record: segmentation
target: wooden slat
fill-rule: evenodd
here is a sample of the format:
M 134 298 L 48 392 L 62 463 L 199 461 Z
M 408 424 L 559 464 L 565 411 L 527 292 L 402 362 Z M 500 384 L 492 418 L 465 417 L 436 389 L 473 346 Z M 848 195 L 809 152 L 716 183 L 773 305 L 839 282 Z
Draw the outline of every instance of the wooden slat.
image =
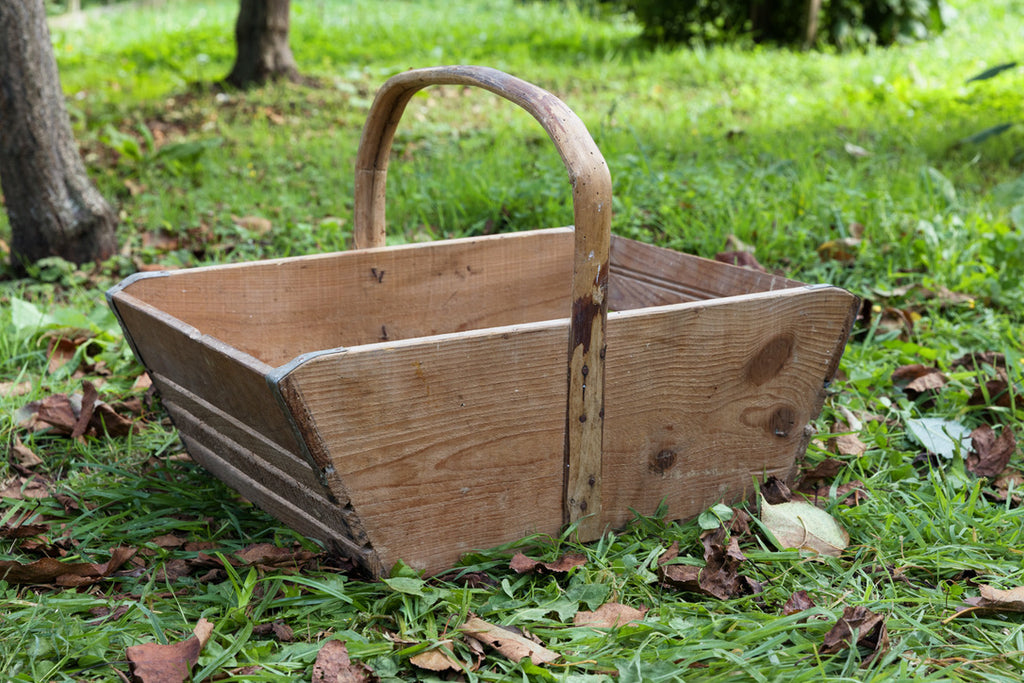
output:
M 294 503 L 278 494 L 278 486 L 270 488 L 250 477 L 248 472 L 233 465 L 224 455 L 231 450 L 214 436 L 207 435 L 197 438 L 183 432 L 182 439 L 193 459 L 218 478 L 228 483 L 245 498 L 255 503 L 279 520 L 308 537 L 320 541 L 325 547 L 351 559 L 372 575 L 380 575 L 384 570 L 376 561 L 376 556 L 365 548 L 355 544 L 343 533 L 341 528 L 319 518 L 315 511 Z
M 268 261 L 176 271 L 160 277 L 139 277 L 122 292 L 197 330 L 271 366 L 279 366 L 304 353 L 393 340 L 568 317 L 572 255 L 572 229 L 554 229 Z

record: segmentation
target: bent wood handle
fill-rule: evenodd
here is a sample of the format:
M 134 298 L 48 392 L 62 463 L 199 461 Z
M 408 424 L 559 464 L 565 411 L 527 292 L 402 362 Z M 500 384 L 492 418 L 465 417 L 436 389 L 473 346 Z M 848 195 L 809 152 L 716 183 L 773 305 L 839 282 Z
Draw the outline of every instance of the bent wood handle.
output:
M 473 66 L 447 66 L 408 71 L 390 78 L 377 93 L 362 134 L 356 164 L 354 220 L 355 248 L 380 247 L 385 245 L 385 198 L 387 167 L 394 134 L 405 107 L 416 92 L 429 85 L 456 85 L 480 87 L 521 106 L 542 125 L 557 149 L 568 172 L 572 188 L 575 227 L 572 296 L 568 350 L 568 380 L 563 481 L 563 523 L 578 523 L 577 531 L 582 540 L 592 540 L 602 535 L 601 504 L 605 335 L 612 197 L 610 171 L 582 121 L 561 100 L 543 89 L 495 69 Z

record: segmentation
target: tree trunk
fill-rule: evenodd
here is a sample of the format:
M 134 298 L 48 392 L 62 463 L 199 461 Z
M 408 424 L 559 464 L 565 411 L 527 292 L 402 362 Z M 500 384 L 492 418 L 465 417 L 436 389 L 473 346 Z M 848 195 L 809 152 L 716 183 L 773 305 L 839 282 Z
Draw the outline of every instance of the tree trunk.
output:
M 237 50 L 235 63 L 225 81 L 235 87 L 242 89 L 263 84 L 269 80 L 286 79 L 295 82 L 303 82 L 289 45 L 289 20 L 290 0 L 241 0 L 235 30 L 235 37 Z
M 16 271 L 22 272 L 27 264 L 49 256 L 57 256 L 76 263 L 106 259 L 117 251 L 115 212 L 90 182 L 72 133 L 45 15 L 44 0 L 0 1 L 0 180 L 12 232 L 11 261 Z

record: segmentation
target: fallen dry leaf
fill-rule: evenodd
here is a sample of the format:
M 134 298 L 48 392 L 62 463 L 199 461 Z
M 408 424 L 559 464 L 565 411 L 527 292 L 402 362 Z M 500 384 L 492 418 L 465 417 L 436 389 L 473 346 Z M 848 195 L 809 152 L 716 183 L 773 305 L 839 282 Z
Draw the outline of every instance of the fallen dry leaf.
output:
M 739 548 L 737 537 L 732 535 L 725 544 L 725 529 L 719 526 L 719 529 L 706 532 L 701 536 L 704 547 L 705 566 L 701 567 L 690 565 L 668 563 L 678 555 L 678 543 L 674 543 L 658 560 L 658 577 L 663 586 L 700 594 L 723 600 L 759 593 L 762 588 L 760 584 L 749 577 L 739 574 L 739 566 L 746 559 Z
M 972 393 L 967 402 L 970 406 L 979 406 L 1011 408 L 1015 402 L 1019 402 L 1019 391 L 1012 389 L 1008 379 L 1003 376 L 985 381 L 983 386 L 979 385 Z
M 990 425 L 982 425 L 971 432 L 972 452 L 966 458 L 965 465 L 967 470 L 981 477 L 998 477 L 1004 470 L 1017 449 L 1015 436 L 1010 426 L 1004 426 L 998 438 Z
M 294 631 L 290 626 L 281 620 L 274 620 L 276 621 L 256 625 L 253 629 L 253 634 L 260 636 L 267 636 L 271 635 L 280 642 L 292 642 L 294 639 Z
M 900 366 L 892 372 L 891 379 L 896 386 L 902 388 L 912 398 L 927 392 L 933 392 L 939 390 L 947 384 L 948 380 L 943 373 L 936 368 L 917 364 Z
M 262 217 L 253 215 L 241 217 L 232 215 L 232 221 L 244 229 L 249 230 L 261 236 L 267 234 L 272 230 L 273 224 L 269 219 Z
M 312 683 L 367 683 L 372 680 L 371 673 L 367 667 L 350 661 L 345 643 L 339 640 L 332 639 L 325 642 L 319 651 L 312 672 Z
M 715 255 L 715 260 L 719 262 L 742 267 L 761 272 L 766 272 L 766 270 L 757 260 L 751 252 L 742 250 L 730 251 L 720 252 Z
M 12 454 L 20 465 L 26 469 L 38 466 L 44 461 L 31 449 L 24 445 L 19 437 L 15 436 L 14 441 L 10 449 Z
M 136 552 L 135 548 L 118 547 L 112 549 L 110 559 L 105 563 L 65 563 L 53 558 L 43 558 L 28 564 L 23 564 L 16 561 L 0 561 L 0 580 L 4 580 L 11 584 L 34 585 L 44 585 L 53 584 L 66 587 L 79 587 L 95 584 L 107 577 L 126 563 Z
M 0 525 L 0 538 L 9 539 L 16 539 L 27 538 L 40 535 L 49 531 L 50 527 L 44 524 L 24 524 L 10 525 L 6 522 Z
M 192 637 L 185 640 L 169 644 L 149 643 L 127 647 L 126 655 L 131 667 L 133 679 L 141 683 L 182 683 L 190 676 L 191 670 L 198 660 L 200 654 L 211 636 L 214 625 L 202 617 L 194 629 Z
M 533 664 L 538 665 L 550 663 L 559 658 L 558 654 L 516 632 L 504 627 L 492 624 L 475 616 L 470 616 L 459 630 L 468 636 L 496 650 L 510 661 L 517 662 L 528 656 Z
M 1024 473 L 1014 469 L 1006 468 L 992 483 L 992 490 L 984 492 L 987 497 L 998 502 L 1003 502 L 1012 497 L 1012 501 L 1016 506 L 1024 502 L 1024 497 L 1021 493 L 1024 488 Z
M 28 476 L 17 476 L 4 482 L 0 482 L 0 499 L 7 498 L 23 500 L 49 498 L 51 494 L 49 486 L 51 482 L 46 476 L 36 474 Z
M 112 407 L 98 400 L 95 385 L 88 381 L 83 381 L 83 394 L 79 395 L 55 394 L 38 401 L 31 402 L 18 411 L 17 416 L 21 428 L 33 431 L 52 432 L 73 437 L 86 435 L 97 436 L 104 433 L 114 437 L 126 436 L 139 428 L 130 421 L 118 414 Z
M 463 670 L 463 666 L 438 647 L 423 651 L 410 657 L 410 663 L 419 668 L 431 671 L 439 672 L 446 671 L 459 671 Z M 451 641 L 446 641 L 444 644 L 450 645 Z
M 0 395 L 7 397 L 14 397 L 23 396 L 31 392 L 33 387 L 32 383 L 26 381 L 24 382 L 15 383 L 9 382 L 0 382 Z
M 868 446 L 855 434 L 841 434 L 835 438 L 837 452 L 842 455 L 851 455 L 858 456 L 862 455 L 868 450 Z
M 843 614 L 832 629 L 825 635 L 821 652 L 825 654 L 833 654 L 853 646 L 864 646 L 871 650 L 871 654 L 861 665 L 867 666 L 888 649 L 889 640 L 883 616 L 874 613 L 862 606 L 845 607 Z
M 782 613 L 785 617 L 807 610 L 816 606 L 814 602 L 810 597 L 806 590 L 800 590 L 793 593 L 783 606 Z
M 586 556 L 579 554 L 566 554 L 553 563 L 547 563 L 530 558 L 517 551 L 510 562 L 510 568 L 518 574 L 533 573 L 541 574 L 550 573 L 564 573 L 575 567 L 586 565 Z
M 760 485 L 760 492 L 764 499 L 773 504 L 777 504 L 787 502 L 792 499 L 792 491 L 786 483 L 774 476 L 770 476 Z
M 580 627 L 587 626 L 597 628 L 616 628 L 635 621 L 642 621 L 647 611 L 646 607 L 638 609 L 614 602 L 602 604 L 596 611 L 578 611 L 573 620 L 574 626 Z
M 847 237 L 826 241 L 816 249 L 822 261 L 830 261 L 850 262 L 856 260 L 858 253 L 858 249 L 862 241 L 859 237 Z
M 248 546 L 233 556 L 246 565 L 253 565 L 264 568 L 286 568 L 298 569 L 303 565 L 319 555 L 310 551 L 288 549 L 279 547 L 269 543 L 261 543 Z

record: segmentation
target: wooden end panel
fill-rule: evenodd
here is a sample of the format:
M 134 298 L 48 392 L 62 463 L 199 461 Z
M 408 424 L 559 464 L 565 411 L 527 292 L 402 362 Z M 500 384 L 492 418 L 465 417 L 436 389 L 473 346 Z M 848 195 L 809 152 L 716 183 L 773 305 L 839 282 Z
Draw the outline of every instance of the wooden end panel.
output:
M 694 256 L 620 237 L 612 236 L 609 295 L 611 309 L 619 311 L 728 297 L 804 286 L 803 283 L 777 276 Z
M 152 374 L 162 376 L 219 409 L 285 450 L 294 453 L 301 452 L 292 429 L 265 379 L 271 367 L 207 335 L 122 290 L 111 297 L 112 304 L 141 361 Z M 170 278 L 159 278 L 165 284 Z
M 752 493 L 757 481 L 771 474 L 787 480 L 810 439 L 809 423 L 820 413 L 827 384 L 835 374 L 857 308 L 857 298 L 841 289 L 804 287 L 724 300 L 672 306 L 652 311 L 612 314 L 608 326 L 605 447 L 605 522 L 616 528 L 629 520 L 629 507 L 649 515 L 665 500 L 672 518 L 691 518 L 718 501 L 733 503 Z
M 573 250 L 573 230 L 561 228 L 499 235 L 177 271 L 164 277 L 139 279 L 125 290 L 154 308 L 269 365 L 280 366 L 303 354 L 338 348 L 569 317 Z
M 318 356 L 295 368 L 288 379 L 298 386 L 337 476 L 345 484 L 354 508 L 385 570 L 401 559 L 414 568 L 433 573 L 449 568 L 466 552 L 513 541 L 531 533 L 558 534 L 562 520 L 563 450 L 566 395 L 565 342 L 569 323 L 562 321 L 494 332 L 460 335 L 393 345 L 382 344 Z

